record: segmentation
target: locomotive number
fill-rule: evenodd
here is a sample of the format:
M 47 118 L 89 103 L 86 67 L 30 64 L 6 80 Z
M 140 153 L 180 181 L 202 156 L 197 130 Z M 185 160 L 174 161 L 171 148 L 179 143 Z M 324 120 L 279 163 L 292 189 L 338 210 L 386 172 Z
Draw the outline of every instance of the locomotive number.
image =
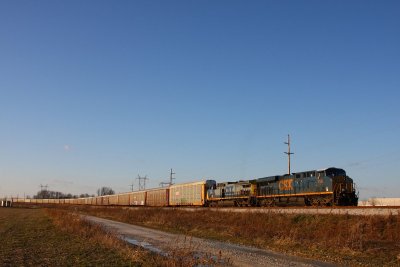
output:
M 283 180 L 279 181 L 279 190 L 293 190 L 293 179 L 285 179 L 287 180 Z

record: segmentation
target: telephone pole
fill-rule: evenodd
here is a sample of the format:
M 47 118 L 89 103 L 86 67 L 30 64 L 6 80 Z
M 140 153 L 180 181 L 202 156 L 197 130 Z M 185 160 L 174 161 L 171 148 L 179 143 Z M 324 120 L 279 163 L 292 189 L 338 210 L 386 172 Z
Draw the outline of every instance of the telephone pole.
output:
M 173 175 L 177 173 L 174 173 L 172 167 L 170 170 L 170 185 L 173 185 L 173 180 L 176 178 L 173 178 Z
M 138 177 L 139 178 L 135 178 L 139 180 L 139 190 L 145 190 L 146 186 L 146 180 L 150 180 L 146 177 L 148 176 L 146 175 L 143 177 L 142 178 L 139 174 Z
M 167 186 L 169 186 L 173 185 L 173 180 L 176 179 L 172 176 L 177 173 L 174 173 L 172 168 L 170 169 L 169 182 L 161 182 L 160 185 L 162 187 Z
M 42 191 L 47 191 L 48 185 L 47 184 L 45 185 L 40 184 L 41 190 Z M 45 190 L 42 189 L 45 188 Z
M 132 184 L 129 185 L 131 189 L 131 192 L 133 192 L 134 185 L 133 181 Z
M 286 143 L 288 147 L 288 151 L 287 152 L 283 152 L 288 155 L 288 173 L 290 176 L 291 172 L 291 155 L 295 153 L 291 153 L 290 148 L 290 136 L 288 133 L 288 137 L 287 142 L 284 142 L 285 145 Z
M 48 186 L 47 184 L 45 185 L 40 184 L 41 191 L 40 192 L 42 199 L 46 196 L 47 198 L 47 190 Z M 42 189 L 45 188 L 44 190 Z

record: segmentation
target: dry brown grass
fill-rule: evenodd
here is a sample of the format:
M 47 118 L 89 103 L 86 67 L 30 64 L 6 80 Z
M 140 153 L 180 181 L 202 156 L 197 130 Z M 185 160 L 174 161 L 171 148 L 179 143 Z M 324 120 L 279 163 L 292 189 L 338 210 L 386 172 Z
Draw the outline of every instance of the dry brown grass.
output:
M 214 261 L 206 257 L 195 257 L 194 252 L 196 248 L 192 247 L 189 240 L 187 245 L 174 250 L 168 251 L 170 257 L 164 257 L 127 244 L 119 239 L 115 234 L 97 225 L 84 220 L 74 211 L 55 209 L 0 208 L 0 266 L 146 266 L 186 267 L 191 266 L 209 265 Z
M 400 262 L 398 258 L 400 254 L 400 215 L 382 216 L 317 215 L 296 215 L 269 213 L 222 213 L 200 209 L 199 211 L 191 212 L 174 209 L 145 208 L 141 209 L 128 209 L 108 207 L 104 208 L 78 207 L 82 212 L 89 213 L 93 215 L 121 221 L 195 236 L 211 238 L 282 251 L 315 258 L 344 263 L 348 265 L 383 266 L 399 266 Z
M 137 263 L 138 265 L 142 265 L 141 259 L 145 256 L 143 251 L 137 249 L 133 249 L 124 242 L 117 238 L 115 234 L 97 225 L 84 220 L 77 214 L 63 210 L 53 209 L 46 209 L 47 214 L 48 214 L 57 228 L 71 235 L 78 236 L 86 240 L 87 243 L 91 245 L 100 246 L 115 250 L 120 256 L 128 260 L 132 263 Z
M 206 255 L 195 255 L 196 248 L 192 246 L 190 240 L 185 241 L 184 244 L 179 244 L 179 247 L 167 251 L 168 255 L 167 257 L 148 252 L 128 244 L 117 237 L 116 233 L 106 229 L 97 224 L 85 220 L 77 213 L 59 209 L 46 209 L 47 212 L 59 229 L 70 234 L 77 235 L 84 238 L 93 245 L 101 245 L 117 251 L 120 256 L 125 258 L 132 262 L 141 266 L 161 266 L 172 267 L 207 266 L 213 263 L 215 261 Z
M 119 253 L 116 249 L 105 246 L 101 243 L 98 244 L 90 243 L 86 237 L 64 231 L 57 226 L 53 224 L 53 220 L 42 209 L 18 209 L 8 208 L 6 209 L 0 209 L 0 239 L 2 245 L 0 251 L 0 266 L 139 266 L 140 262 L 133 259 L 129 259 Z M 68 223 L 70 218 L 64 217 L 65 223 Z

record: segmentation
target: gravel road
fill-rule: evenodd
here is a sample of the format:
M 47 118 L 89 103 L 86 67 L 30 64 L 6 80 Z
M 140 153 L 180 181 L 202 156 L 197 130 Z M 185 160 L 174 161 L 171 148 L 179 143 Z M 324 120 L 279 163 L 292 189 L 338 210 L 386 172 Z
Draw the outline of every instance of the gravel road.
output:
M 139 226 L 119 222 L 91 216 L 82 216 L 87 220 L 101 225 L 115 232 L 123 239 L 135 245 L 139 245 L 151 251 L 166 255 L 171 251 L 185 249 L 190 249 L 194 251 L 199 255 L 207 255 L 215 259 L 223 259 L 219 262 L 224 262 L 234 266 L 326 266 L 337 266 L 332 264 L 281 254 L 276 252 L 222 242 L 204 239 L 169 233 Z

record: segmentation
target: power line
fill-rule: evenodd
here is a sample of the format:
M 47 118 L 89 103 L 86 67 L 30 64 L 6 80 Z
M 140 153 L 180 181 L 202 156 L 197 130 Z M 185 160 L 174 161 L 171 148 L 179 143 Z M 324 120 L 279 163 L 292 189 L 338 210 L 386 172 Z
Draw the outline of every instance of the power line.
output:
M 288 147 L 288 151 L 287 152 L 283 152 L 288 155 L 288 173 L 290 176 L 291 172 L 291 155 L 295 153 L 291 153 L 290 150 L 290 136 L 288 133 L 288 137 L 287 142 L 284 142 L 285 145 L 286 143 Z
M 40 184 L 41 190 L 42 191 L 47 191 L 48 185 L 47 184 L 45 185 Z M 45 190 L 42 189 L 45 188 Z
M 167 186 L 169 186 L 173 185 L 173 180 L 176 179 L 172 176 L 177 173 L 174 173 L 172 168 L 170 169 L 169 182 L 161 182 L 160 185 L 162 187 Z
M 146 180 L 149 180 L 149 177 L 148 179 L 146 174 L 144 177 L 141 177 L 139 174 L 138 177 L 135 179 L 139 180 L 139 190 L 145 190 L 146 188 Z
M 133 181 L 132 184 L 129 185 L 130 189 L 131 187 L 131 192 L 133 192 L 134 185 Z
M 160 182 L 160 184 L 158 184 L 162 187 L 171 185 L 170 184 L 169 182 Z
M 47 197 L 48 186 L 47 184 L 45 185 L 40 184 L 41 192 L 40 190 L 40 195 L 42 198 L 42 199 L 46 197 Z M 45 188 L 44 190 L 42 189 Z M 39 197 L 39 194 L 38 195 Z
M 177 173 L 174 173 L 172 167 L 170 170 L 170 185 L 173 185 L 173 180 L 176 178 L 173 178 L 173 175 Z

